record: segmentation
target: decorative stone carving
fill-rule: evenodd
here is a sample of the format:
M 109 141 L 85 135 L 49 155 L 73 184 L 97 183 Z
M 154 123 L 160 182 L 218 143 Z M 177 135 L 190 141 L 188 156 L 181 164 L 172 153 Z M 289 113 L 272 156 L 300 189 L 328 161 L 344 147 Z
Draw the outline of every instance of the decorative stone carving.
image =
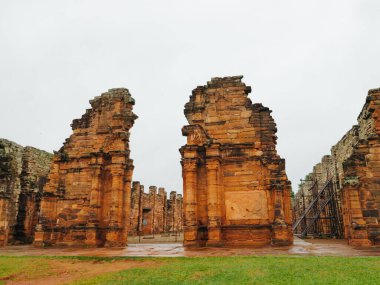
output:
M 268 214 L 267 199 L 264 191 L 241 191 L 237 192 L 225 192 L 226 200 L 226 214 L 227 220 L 231 221 L 248 220 L 264 220 L 268 221 Z

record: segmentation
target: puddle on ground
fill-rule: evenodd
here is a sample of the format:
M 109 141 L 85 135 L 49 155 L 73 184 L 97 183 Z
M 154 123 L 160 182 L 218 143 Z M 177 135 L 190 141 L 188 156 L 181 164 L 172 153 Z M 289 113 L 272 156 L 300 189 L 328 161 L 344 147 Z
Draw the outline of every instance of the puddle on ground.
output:
M 345 240 L 327 239 L 320 240 L 316 239 L 310 240 L 303 240 L 295 237 L 293 246 L 281 247 L 272 247 L 270 246 L 258 248 L 247 247 L 229 248 L 194 248 L 188 250 L 178 243 L 131 244 L 124 248 L 36 248 L 31 245 L 25 245 L 9 246 L 0 248 L 0 255 L 4 255 L 21 256 L 25 255 L 34 256 L 96 256 L 100 257 L 123 256 L 154 257 L 178 257 L 227 256 L 258 255 L 256 256 L 273 255 L 326 256 L 380 256 L 380 248 L 376 247 L 361 249 L 350 247 Z

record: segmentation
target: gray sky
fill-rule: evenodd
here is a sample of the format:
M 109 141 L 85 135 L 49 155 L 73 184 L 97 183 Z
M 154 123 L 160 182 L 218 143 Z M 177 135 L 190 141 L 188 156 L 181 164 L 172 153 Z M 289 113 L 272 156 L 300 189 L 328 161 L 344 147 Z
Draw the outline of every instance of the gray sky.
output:
M 49 151 L 57 150 L 71 133 L 70 121 L 81 116 L 89 106 L 89 100 L 110 88 L 127 86 L 136 101 L 135 112 L 139 117 L 131 132 L 131 156 L 135 162 L 134 180 L 140 180 L 146 187 L 150 185 L 163 186 L 169 191 L 176 190 L 182 193 L 182 184 L 179 149 L 186 141 L 181 135 L 181 127 L 186 124 L 182 109 L 196 85 L 204 85 L 212 77 L 219 76 L 244 75 L 244 82 L 254 90 L 250 96 L 253 102 L 260 102 L 271 109 L 278 127 L 278 152 L 286 161 L 288 175 L 296 189 L 299 179 L 307 173 L 353 125 L 364 103 L 368 89 L 380 87 L 380 0 L 310 1 L 251 1 L 198 0 L 184 1 L 176 0 L 144 1 L 80 1 L 76 0 L 54 1 L 32 1 L 0 0 L 0 136 L 24 145 L 29 145 Z

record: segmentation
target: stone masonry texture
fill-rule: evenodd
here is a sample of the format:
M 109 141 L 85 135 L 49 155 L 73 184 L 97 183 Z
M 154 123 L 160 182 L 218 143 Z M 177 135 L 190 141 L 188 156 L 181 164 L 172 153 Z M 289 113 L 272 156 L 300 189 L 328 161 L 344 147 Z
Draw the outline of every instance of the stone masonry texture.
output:
M 182 232 L 182 220 L 183 210 L 182 195 L 178 194 L 174 191 L 170 192 L 170 196 L 168 200 L 167 194 L 164 188 L 159 188 L 157 192 L 157 186 L 150 186 L 148 194 L 144 192 L 144 186 L 137 181 L 132 183 L 131 204 L 131 209 L 129 235 L 148 235 L 173 232 Z
M 0 139 L 0 247 L 10 243 L 28 243 L 33 241 L 35 227 L 37 222 L 43 188 L 48 175 L 52 159 L 52 154 L 46 152 L 32 147 L 23 147 L 13 142 L 4 139 Z
M 126 245 L 129 224 L 131 185 L 133 168 L 133 162 L 130 158 L 129 142 L 130 130 L 137 116 L 132 112 L 134 101 L 127 89 L 123 88 L 112 89 L 90 101 L 91 106 L 81 118 L 73 121 L 72 125 L 73 133 L 66 141 L 61 149 L 54 154 L 53 162 L 45 188 L 41 204 L 41 210 L 39 222 L 36 229 L 34 244 L 38 246 L 53 245 L 78 246 L 100 246 L 117 247 Z
M 344 236 L 352 246 L 361 246 L 380 245 L 380 89 L 373 89 L 368 92 L 366 101 L 358 118 L 358 124 L 352 127 L 337 144 L 332 147 L 330 159 L 321 164 L 320 175 L 310 174 L 308 175 L 322 185 L 329 179 L 333 180 L 334 186 L 339 202 L 344 228 Z M 295 203 L 298 207 L 302 206 L 301 195 L 301 191 L 305 191 L 308 187 L 302 184 L 295 198 Z
M 278 155 L 276 149 L 276 125 L 270 114 L 270 110 L 261 104 L 252 104 L 248 96 L 252 89 L 241 81 L 242 76 L 220 78 L 213 78 L 204 86 L 199 86 L 193 90 L 190 100 L 185 106 L 184 112 L 189 124 L 183 127 L 182 132 L 187 138 L 187 144 L 181 148 L 184 192 L 184 245 L 189 246 L 260 245 L 288 245 L 293 243 L 291 197 L 291 185 L 285 172 L 285 160 Z

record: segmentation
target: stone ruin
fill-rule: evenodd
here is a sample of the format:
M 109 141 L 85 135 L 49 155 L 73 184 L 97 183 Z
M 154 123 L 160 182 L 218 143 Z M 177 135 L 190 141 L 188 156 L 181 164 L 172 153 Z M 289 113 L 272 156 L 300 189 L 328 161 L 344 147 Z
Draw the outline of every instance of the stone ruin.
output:
M 127 89 L 121 88 L 119 89 L 112 89 L 90 101 L 91 106 L 81 118 L 73 121 L 72 125 L 73 133 L 60 150 L 54 154 L 54 158 L 42 198 L 40 218 L 36 230 L 34 243 L 36 246 L 53 245 L 82 246 L 107 246 L 112 247 L 125 246 L 127 242 L 128 227 L 129 221 L 131 186 L 133 168 L 133 162 L 129 157 L 130 153 L 129 144 L 130 129 L 137 117 L 132 111 L 134 100 Z
M 294 199 L 295 211 L 295 222 L 299 221 L 304 213 L 309 214 L 305 210 L 313 200 L 307 198 L 312 196 L 313 185 L 317 184 L 317 207 L 323 206 L 325 210 L 332 206 L 328 203 L 321 203 L 320 200 L 327 200 L 325 193 L 320 194 L 326 185 L 331 185 L 332 192 L 331 197 L 336 197 L 337 201 L 335 218 L 337 225 L 323 221 L 322 226 L 316 229 L 316 233 L 322 235 L 331 232 L 331 227 L 342 225 L 342 237 L 346 238 L 352 246 L 361 246 L 380 245 L 380 89 L 369 90 L 364 106 L 358 118 L 358 124 L 352 127 L 337 144 L 332 147 L 330 155 L 323 158 L 322 162 L 315 166 L 313 172 L 307 176 L 307 180 L 302 183 Z M 322 210 L 321 219 L 325 215 Z
M 253 104 L 247 96 L 252 90 L 241 81 L 242 75 L 233 77 L 214 78 L 204 86 L 199 86 L 193 90 L 190 100 L 185 106 L 184 112 L 189 124 L 183 127 L 182 132 L 187 138 L 187 144 L 181 148 L 184 192 L 184 246 L 260 245 L 288 245 L 293 243 L 291 197 L 291 186 L 285 172 L 285 160 L 280 158 L 276 151 L 276 125 L 270 114 L 270 110 L 261 104 Z
M 133 166 L 129 156 L 129 131 L 136 117 L 132 112 L 133 100 L 126 89 L 113 89 L 90 102 L 92 106 L 80 120 L 74 120 L 72 125 L 74 134 L 69 138 L 59 152 L 54 155 L 29 147 L 24 147 L 4 139 L 0 139 L 0 246 L 17 243 L 31 243 L 34 239 L 36 225 L 38 229 L 34 245 L 83 245 L 90 246 L 105 245 L 114 246 L 125 245 L 127 230 L 129 235 L 148 235 L 182 231 L 182 195 L 172 191 L 168 200 L 165 188 L 149 187 L 149 193 L 144 193 L 144 186 L 137 182 L 133 182 L 132 191 L 129 190 Z M 40 205 L 43 196 L 42 212 Z M 129 207 L 124 206 L 129 202 Z
M 144 193 L 144 186 L 137 181 L 132 183 L 131 208 L 129 235 L 135 236 L 138 235 L 149 235 L 173 232 L 182 232 L 182 216 L 183 212 L 182 205 L 182 195 L 178 194 L 174 191 L 170 192 L 170 196 L 167 200 L 167 194 L 164 188 L 159 188 L 157 193 L 157 186 L 149 186 L 149 193 Z
M 276 126 L 268 109 L 259 104 L 253 104 L 247 96 L 252 90 L 241 81 L 242 76 L 214 78 L 204 86 L 194 89 L 189 101 L 185 106 L 185 114 L 189 124 L 181 130 L 188 143 L 181 148 L 184 189 L 184 205 L 181 195 L 171 192 L 168 200 L 164 188 L 149 187 L 149 193 L 144 193 L 144 187 L 135 181 L 131 190 L 133 164 L 129 156 L 129 131 L 137 117 L 132 111 L 134 101 L 127 89 L 112 89 L 91 101 L 91 106 L 81 118 L 73 121 L 73 134 L 54 155 L 31 147 L 24 147 L 0 138 L 0 245 L 34 242 L 35 246 L 54 245 L 91 246 L 126 246 L 127 235 L 164 233 L 184 230 L 184 245 L 288 245 L 292 243 L 290 185 L 285 172 L 285 163 L 276 152 Z M 310 234 L 324 236 L 344 237 L 354 246 L 380 245 L 380 118 L 380 88 L 369 91 L 358 121 L 331 150 L 331 155 L 324 156 L 302 182 L 294 199 L 294 229 L 296 234 Z
M 34 229 L 37 222 L 43 188 L 49 171 L 52 158 L 52 154 L 46 152 L 32 147 L 23 147 L 13 142 L 4 139 L 0 139 L 0 247 L 10 243 L 29 243 L 33 241 L 34 235 Z

